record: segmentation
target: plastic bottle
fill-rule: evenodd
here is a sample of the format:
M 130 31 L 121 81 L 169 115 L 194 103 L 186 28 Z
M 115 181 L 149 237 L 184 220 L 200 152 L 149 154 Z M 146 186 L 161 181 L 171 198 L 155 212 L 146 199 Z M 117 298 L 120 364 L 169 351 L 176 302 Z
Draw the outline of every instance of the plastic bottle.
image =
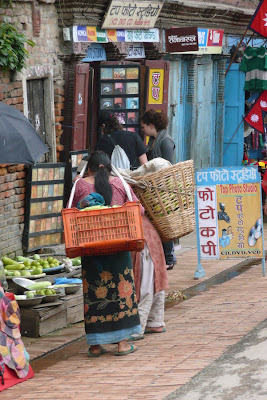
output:
M 4 270 L 3 262 L 0 259 L 0 283 L 2 287 L 3 287 L 6 292 L 8 288 L 8 282 L 7 284 L 6 276 Z

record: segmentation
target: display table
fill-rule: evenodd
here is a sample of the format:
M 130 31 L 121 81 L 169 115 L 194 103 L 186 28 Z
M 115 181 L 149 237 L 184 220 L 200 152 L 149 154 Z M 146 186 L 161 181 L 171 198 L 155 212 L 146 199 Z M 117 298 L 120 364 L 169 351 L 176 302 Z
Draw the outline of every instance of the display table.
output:
M 20 327 L 22 336 L 35 337 L 39 337 L 51 332 L 65 327 L 70 324 L 82 321 L 84 317 L 83 296 L 82 287 L 78 292 L 68 295 L 60 297 L 60 299 L 52 303 L 46 303 L 35 306 L 31 308 L 20 308 L 21 318 L 21 323 Z

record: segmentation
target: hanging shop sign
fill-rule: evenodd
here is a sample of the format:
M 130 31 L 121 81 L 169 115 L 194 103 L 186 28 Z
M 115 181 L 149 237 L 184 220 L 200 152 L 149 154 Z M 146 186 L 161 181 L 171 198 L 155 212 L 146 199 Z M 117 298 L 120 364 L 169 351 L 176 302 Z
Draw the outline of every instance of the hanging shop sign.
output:
M 141 43 L 132 43 L 134 44 L 130 44 L 127 49 L 128 53 L 126 59 L 136 59 L 145 58 L 145 52 L 144 45 Z
M 261 185 L 260 176 L 257 169 L 253 167 L 232 167 L 230 168 L 210 168 L 201 170 L 196 172 L 197 198 L 197 206 L 196 215 L 198 219 L 198 245 L 200 248 L 200 258 L 205 259 L 257 258 L 264 258 L 263 239 L 263 223 L 261 199 Z
M 198 50 L 192 50 L 188 49 L 185 54 L 220 54 L 222 53 L 222 49 L 223 39 L 224 30 L 206 29 L 201 28 L 197 28 L 198 44 Z M 177 50 L 173 51 L 173 50 L 169 51 L 167 47 L 167 35 L 166 38 L 166 47 L 167 51 L 173 53 L 178 53 L 176 52 L 182 53 L 186 51 L 183 49 L 179 51 Z M 177 29 L 181 29 L 179 28 L 174 28 Z
M 194 51 L 198 51 L 198 32 L 196 27 L 190 27 L 188 28 L 173 28 L 165 30 L 166 40 L 166 51 L 170 53 L 177 52 Z
M 107 60 L 105 48 L 100 44 L 96 43 L 93 43 L 89 46 L 91 47 L 88 47 L 86 55 L 84 59 L 81 60 L 84 62 L 101 61 L 105 61 Z
M 159 105 L 163 104 L 163 97 L 164 77 L 164 69 L 162 68 L 150 68 L 149 71 L 149 93 L 148 104 L 155 104 Z
M 157 28 L 149 29 L 126 30 L 124 29 L 100 29 L 96 27 L 86 26 L 73 26 L 73 42 L 94 42 L 98 43 L 117 42 L 133 42 L 137 43 L 146 42 L 159 42 L 159 31 Z
M 132 2 L 121 0 L 112 0 L 106 13 L 102 28 L 124 28 L 128 29 L 147 28 L 153 28 L 159 15 L 163 5 L 163 1 L 136 1 Z
M 211 54 L 221 54 L 222 52 L 222 47 L 224 30 L 205 29 L 199 28 L 198 29 L 198 37 L 199 51 L 200 53 Z

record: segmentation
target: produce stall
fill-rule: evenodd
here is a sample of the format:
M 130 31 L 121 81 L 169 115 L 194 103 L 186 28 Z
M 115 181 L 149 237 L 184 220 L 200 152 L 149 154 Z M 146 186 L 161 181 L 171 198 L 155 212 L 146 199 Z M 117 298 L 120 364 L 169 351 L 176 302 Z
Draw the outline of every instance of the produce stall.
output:
M 14 259 L 7 257 L 2 257 L 2 261 L 9 292 L 13 292 L 20 308 L 21 318 L 21 324 L 20 326 L 22 335 L 32 337 L 42 336 L 55 330 L 63 328 L 70 324 L 78 322 L 83 320 L 83 296 L 81 280 L 81 261 L 79 257 L 74 259 L 51 256 L 46 257 L 35 254 L 30 257 L 24 257 L 18 256 Z
M 52 303 L 44 303 L 31 307 L 20 307 L 21 315 L 21 336 L 36 337 L 42 336 L 55 330 L 63 328 L 70 324 L 76 323 L 82 321 L 84 317 L 83 312 L 83 295 L 81 287 L 78 292 L 71 294 L 59 297 L 59 300 Z

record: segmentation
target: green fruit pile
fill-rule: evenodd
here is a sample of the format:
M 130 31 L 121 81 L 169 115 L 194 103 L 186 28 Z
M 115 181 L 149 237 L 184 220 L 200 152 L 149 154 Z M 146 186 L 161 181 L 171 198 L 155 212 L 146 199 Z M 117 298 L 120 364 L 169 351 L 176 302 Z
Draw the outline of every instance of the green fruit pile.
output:
M 38 275 L 42 274 L 47 269 L 56 267 L 60 265 L 60 261 L 52 257 L 48 257 L 42 260 L 38 254 L 34 254 L 32 258 L 23 257 L 18 255 L 15 260 L 4 256 L 2 257 L 2 261 L 4 265 L 4 269 L 6 276 L 12 276 L 16 277 L 21 276 L 26 277 Z
M 38 295 L 46 295 L 44 296 L 55 295 L 56 293 L 57 292 L 53 289 L 40 289 L 42 290 L 37 290 L 36 293 Z

